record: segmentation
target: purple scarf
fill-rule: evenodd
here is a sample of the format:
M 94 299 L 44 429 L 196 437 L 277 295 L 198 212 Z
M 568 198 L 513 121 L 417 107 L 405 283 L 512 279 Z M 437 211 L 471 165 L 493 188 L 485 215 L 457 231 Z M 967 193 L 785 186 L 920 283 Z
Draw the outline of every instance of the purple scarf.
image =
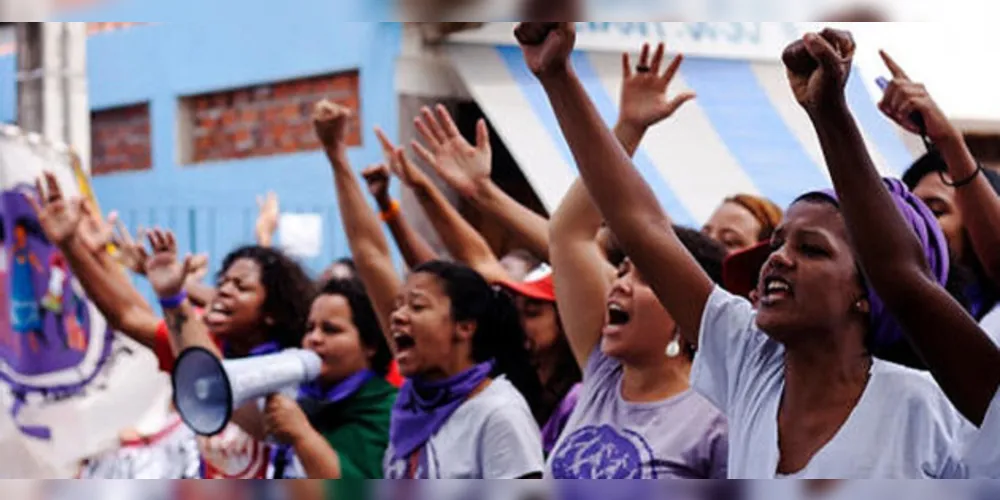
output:
M 277 353 L 282 351 L 280 344 L 272 341 L 261 344 L 251 349 L 247 356 L 248 357 L 252 357 Z M 224 358 L 229 359 L 238 357 L 231 352 L 228 346 L 224 345 L 223 348 Z
M 576 383 L 564 397 L 555 411 L 550 417 L 542 429 L 543 450 L 546 456 L 550 453 L 555 446 L 565 426 L 577 403 L 582 386 L 582 383 Z
M 884 183 L 896 206 L 913 231 L 921 245 L 934 278 L 942 287 L 946 283 L 949 273 L 949 254 L 946 240 L 934 215 L 926 205 L 918 198 L 900 181 L 896 179 L 884 178 Z M 888 347 L 903 339 L 903 331 L 869 283 L 865 282 L 870 306 L 870 325 L 876 347 Z M 839 205 L 839 199 L 834 191 L 829 189 L 810 193 L 824 195 Z
M 392 410 L 390 429 L 390 442 L 394 451 L 394 459 L 402 459 L 410 456 L 438 431 L 458 407 L 466 401 L 472 392 L 482 384 L 491 374 L 494 368 L 494 362 L 490 361 L 476 366 L 447 380 L 435 382 L 423 382 L 412 378 L 406 381 L 400 391 Z
M 352 396 L 369 381 L 378 375 L 370 369 L 365 369 L 354 374 L 328 389 L 323 389 L 316 380 L 300 386 L 298 398 L 321 401 L 324 406 L 342 402 Z M 292 446 L 287 445 L 281 445 L 272 449 L 271 460 L 275 467 L 275 479 L 283 478 L 287 465 L 291 463 L 293 452 Z

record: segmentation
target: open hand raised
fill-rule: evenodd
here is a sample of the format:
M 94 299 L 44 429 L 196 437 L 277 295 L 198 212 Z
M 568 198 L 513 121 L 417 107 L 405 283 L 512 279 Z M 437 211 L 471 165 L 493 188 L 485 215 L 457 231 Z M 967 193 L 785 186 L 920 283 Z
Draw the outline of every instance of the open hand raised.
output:
M 255 233 L 259 241 L 266 242 L 268 247 L 278 227 L 280 218 L 280 207 L 279 200 L 276 194 L 269 191 L 265 197 L 257 196 L 257 202 L 259 210 L 255 225 Z
M 36 179 L 37 196 L 26 192 L 25 197 L 35 213 L 47 239 L 54 245 L 61 246 L 66 244 L 76 233 L 82 219 L 82 199 L 65 200 L 54 173 L 44 172 L 42 178 Z
M 402 183 L 411 188 L 417 188 L 431 181 L 426 174 L 415 165 L 407 156 L 405 150 L 393 143 L 381 129 L 376 128 L 376 135 L 382 147 L 384 155 L 386 159 L 387 167 L 392 174 L 399 178 Z M 369 168 L 369 170 L 381 168 L 383 165 L 376 165 Z
M 164 298 L 175 297 L 183 290 L 186 278 L 190 274 L 192 266 L 192 259 L 189 255 L 183 262 L 178 260 L 177 247 L 176 241 L 172 232 L 155 229 L 148 233 L 148 239 L 153 251 L 152 256 L 146 264 L 146 275 L 150 284 L 159 297 Z
M 107 221 L 115 227 L 116 233 L 112 235 L 112 242 L 117 250 L 116 257 L 119 263 L 134 273 L 144 276 L 146 271 L 145 267 L 148 260 L 149 256 L 144 244 L 145 232 L 142 227 L 138 228 L 135 238 L 132 235 L 127 227 L 116 212 L 111 212 Z
M 445 107 L 439 104 L 435 109 L 437 116 L 428 108 L 423 108 L 420 116 L 415 121 L 416 127 L 427 147 L 415 141 L 413 146 L 418 155 L 433 168 L 439 177 L 464 197 L 472 197 L 490 181 L 492 154 L 488 130 L 485 120 L 480 119 L 477 125 L 477 137 L 475 146 L 471 145 L 462 135 Z
M 619 121 L 623 124 L 642 130 L 647 129 L 653 125 L 672 116 L 684 103 L 696 97 L 693 92 L 683 92 L 672 98 L 667 98 L 667 91 L 683 60 L 683 55 L 676 55 L 661 74 L 665 51 L 665 45 L 660 43 L 650 61 L 650 45 L 644 44 L 636 69 L 632 68 L 631 57 L 627 52 L 622 55 L 622 64 L 623 78 L 620 102 L 620 116 Z

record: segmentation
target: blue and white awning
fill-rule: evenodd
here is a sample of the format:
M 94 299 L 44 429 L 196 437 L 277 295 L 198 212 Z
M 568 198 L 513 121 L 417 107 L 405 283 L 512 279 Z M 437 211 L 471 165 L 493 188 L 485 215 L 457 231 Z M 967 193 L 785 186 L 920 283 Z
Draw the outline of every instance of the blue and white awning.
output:
M 698 226 L 705 221 L 723 197 L 738 193 L 760 194 L 785 207 L 802 192 L 831 185 L 819 145 L 809 120 L 793 98 L 781 63 L 687 57 L 671 91 L 694 90 L 698 98 L 686 104 L 673 118 L 649 131 L 633 160 L 672 217 L 680 224 Z M 456 70 L 492 123 L 544 204 L 553 211 L 576 176 L 576 167 L 542 88 L 526 67 L 519 47 L 453 44 L 448 49 Z M 882 117 L 871 94 L 856 69 L 848 86 L 848 97 L 877 166 L 883 174 L 899 176 L 914 158 L 894 124 Z M 577 72 L 609 127 L 616 121 L 621 78 L 621 59 L 616 53 L 578 52 L 573 57 Z

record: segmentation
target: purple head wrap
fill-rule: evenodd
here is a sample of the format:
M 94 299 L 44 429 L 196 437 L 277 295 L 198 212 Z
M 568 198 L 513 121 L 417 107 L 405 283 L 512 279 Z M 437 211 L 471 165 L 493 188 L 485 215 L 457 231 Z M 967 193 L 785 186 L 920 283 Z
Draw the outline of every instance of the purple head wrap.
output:
M 947 242 L 934 215 L 928 207 L 918 198 L 900 180 L 887 178 L 883 180 L 896 206 L 917 237 L 922 247 L 933 276 L 940 285 L 944 286 L 948 278 L 950 261 Z M 892 346 L 903 338 L 903 331 L 870 285 L 866 281 L 865 285 L 870 305 L 870 325 L 874 349 Z M 833 190 L 827 189 L 806 194 L 803 196 L 822 195 L 839 205 L 839 199 Z

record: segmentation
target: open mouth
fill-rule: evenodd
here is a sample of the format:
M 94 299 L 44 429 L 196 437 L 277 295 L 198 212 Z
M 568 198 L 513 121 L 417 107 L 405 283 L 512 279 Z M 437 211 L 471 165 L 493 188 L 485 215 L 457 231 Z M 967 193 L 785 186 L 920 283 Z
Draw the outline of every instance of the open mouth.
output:
M 205 313 L 205 319 L 209 324 L 222 322 L 228 319 L 232 316 L 232 311 L 230 308 L 219 302 L 213 302 Z
M 404 333 L 396 332 L 393 335 L 393 340 L 395 344 L 398 351 L 403 351 L 411 349 L 415 346 L 415 342 L 413 338 L 409 335 Z
M 776 276 L 769 276 L 764 279 L 763 288 L 762 303 L 768 305 L 780 300 L 788 298 L 793 296 L 793 289 L 790 283 L 783 278 Z
M 614 303 L 610 303 L 608 306 L 608 324 L 611 326 L 621 326 L 627 324 L 630 319 L 630 314 L 623 309 L 621 305 Z

